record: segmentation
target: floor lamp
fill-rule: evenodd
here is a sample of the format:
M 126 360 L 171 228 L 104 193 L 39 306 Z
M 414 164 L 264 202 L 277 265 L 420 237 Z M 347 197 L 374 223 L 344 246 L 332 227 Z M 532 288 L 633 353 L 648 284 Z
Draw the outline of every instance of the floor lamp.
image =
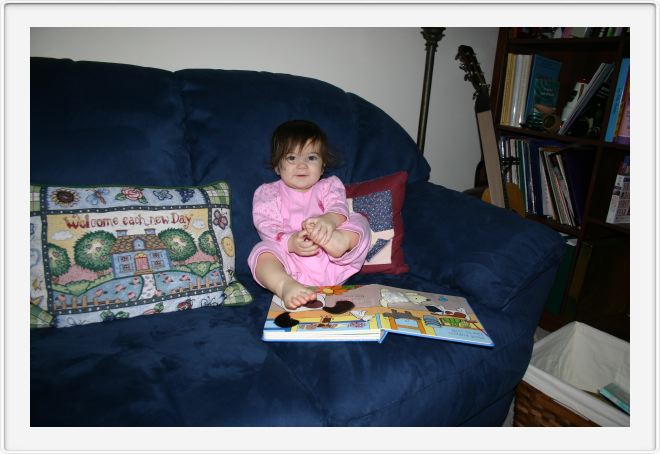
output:
M 429 103 L 434 63 L 434 56 L 437 49 L 437 44 L 444 36 L 444 27 L 439 28 L 427 27 L 423 27 L 421 33 L 425 40 L 426 44 L 426 57 L 422 95 L 417 140 L 417 146 L 423 155 L 424 149 Z

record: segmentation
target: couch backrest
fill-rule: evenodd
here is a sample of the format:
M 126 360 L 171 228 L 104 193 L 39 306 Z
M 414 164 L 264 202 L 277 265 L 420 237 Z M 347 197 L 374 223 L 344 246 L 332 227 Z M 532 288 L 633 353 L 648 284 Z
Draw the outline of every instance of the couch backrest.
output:
M 342 164 L 326 173 L 336 175 L 346 183 L 363 181 L 403 170 L 408 172 L 410 181 L 427 180 L 430 169 L 411 138 L 394 120 L 377 107 L 361 98 L 322 81 L 298 76 L 251 71 L 188 69 L 175 72 L 129 65 L 32 57 L 31 65 L 31 181 L 44 184 L 118 184 L 172 186 L 198 185 L 225 179 L 232 189 L 233 228 L 236 241 L 238 273 L 247 270 L 246 257 L 258 238 L 251 221 L 251 197 L 259 184 L 275 180 L 277 176 L 266 165 L 269 157 L 271 134 L 278 125 L 290 119 L 303 118 L 317 122 L 326 132 L 331 146 L 342 160 Z
M 170 71 L 128 65 L 90 62 L 75 62 L 64 59 L 32 58 L 30 76 L 30 140 L 30 162 L 31 182 L 46 184 L 92 185 L 99 184 L 170 185 L 190 185 L 194 183 L 189 150 L 184 135 L 184 109 L 177 82 Z

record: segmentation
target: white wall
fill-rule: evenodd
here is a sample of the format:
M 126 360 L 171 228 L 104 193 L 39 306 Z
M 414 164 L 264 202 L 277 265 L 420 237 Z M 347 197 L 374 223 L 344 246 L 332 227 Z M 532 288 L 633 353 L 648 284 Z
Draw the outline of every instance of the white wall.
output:
M 36 56 L 127 63 L 173 70 L 188 68 L 246 69 L 286 73 L 317 78 L 359 95 L 390 114 L 416 141 L 426 52 L 425 43 L 419 28 L 110 28 L 82 28 L 32 28 L 30 35 L 30 54 Z M 472 186 L 474 170 L 481 155 L 473 108 L 471 84 L 463 79 L 464 73 L 454 58 L 459 44 L 472 46 L 487 78 L 490 82 L 497 38 L 497 28 L 447 28 L 436 52 L 425 149 L 425 155 L 432 167 L 431 181 L 461 191 Z

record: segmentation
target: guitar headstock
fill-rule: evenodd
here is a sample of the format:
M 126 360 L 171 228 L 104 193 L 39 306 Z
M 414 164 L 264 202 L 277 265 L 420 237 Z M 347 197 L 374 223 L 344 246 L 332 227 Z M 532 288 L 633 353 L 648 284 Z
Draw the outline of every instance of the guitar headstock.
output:
M 460 68 L 465 71 L 464 80 L 470 81 L 475 89 L 475 93 L 473 95 L 473 99 L 482 94 L 488 95 L 489 86 L 486 82 L 485 77 L 480 67 L 480 65 L 472 48 L 466 45 L 459 45 L 457 54 L 455 59 L 460 61 Z

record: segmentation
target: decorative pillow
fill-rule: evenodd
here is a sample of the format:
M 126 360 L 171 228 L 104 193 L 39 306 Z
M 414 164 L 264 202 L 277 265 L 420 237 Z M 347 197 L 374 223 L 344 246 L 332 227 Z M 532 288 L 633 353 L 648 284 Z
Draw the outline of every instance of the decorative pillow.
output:
M 402 247 L 403 237 L 403 221 L 401 213 L 405 196 L 405 191 L 408 174 L 404 172 L 398 172 L 394 174 L 364 182 L 347 185 L 346 190 L 350 210 L 365 215 L 369 222 L 371 230 L 371 247 L 360 273 L 377 273 L 400 274 L 407 272 L 409 267 L 404 263 L 404 256 Z
M 253 300 L 248 292 L 234 277 L 234 242 L 231 229 L 230 192 L 226 182 L 218 182 L 202 187 L 95 187 L 31 186 L 30 212 L 30 280 L 31 326 L 50 326 L 49 317 L 32 307 L 36 307 L 52 315 L 52 326 L 63 327 L 217 305 L 243 305 Z

